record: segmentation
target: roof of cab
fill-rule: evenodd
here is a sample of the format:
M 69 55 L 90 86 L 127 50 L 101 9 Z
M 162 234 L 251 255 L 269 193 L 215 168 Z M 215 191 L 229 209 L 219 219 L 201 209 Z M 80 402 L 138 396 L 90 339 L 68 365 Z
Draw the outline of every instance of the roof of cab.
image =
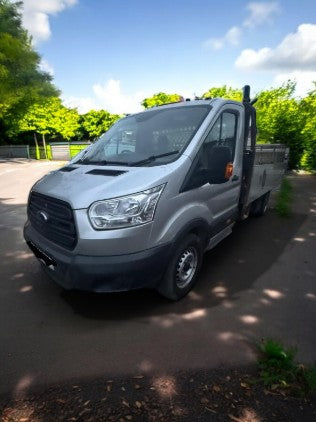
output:
M 219 98 L 205 99 L 193 100 L 187 101 L 183 101 L 171 103 L 151 107 L 140 112 L 127 114 L 122 118 L 130 117 L 128 116 L 136 115 L 153 111 L 159 109 L 164 109 L 180 107 L 186 107 L 204 105 L 210 105 L 219 107 L 220 106 L 229 103 L 227 104 L 232 104 L 242 106 L 242 102 L 238 102 L 238 101 L 221 98 L 217 97 Z
M 229 103 L 238 105 L 242 105 L 242 103 L 234 100 L 232 100 L 221 98 L 214 98 L 210 99 L 203 99 L 177 102 L 156 106 L 151 107 L 141 112 L 146 112 L 154 110 L 159 108 L 168 108 L 192 106 L 203 105 L 216 105 L 214 104 L 219 105 Z

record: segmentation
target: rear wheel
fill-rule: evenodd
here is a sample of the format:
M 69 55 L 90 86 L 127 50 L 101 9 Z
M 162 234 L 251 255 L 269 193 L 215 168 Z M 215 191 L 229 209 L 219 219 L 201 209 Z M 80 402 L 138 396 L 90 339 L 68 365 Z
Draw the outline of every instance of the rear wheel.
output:
M 258 217 L 263 216 L 266 212 L 268 208 L 269 200 L 270 196 L 270 192 L 268 192 L 253 202 L 251 209 L 251 215 Z
M 192 288 L 196 280 L 198 272 L 201 266 L 203 251 L 200 239 L 196 234 L 189 234 L 180 242 L 179 242 L 174 251 L 171 259 L 168 265 L 166 273 L 158 289 L 159 293 L 170 300 L 177 301 L 186 295 Z

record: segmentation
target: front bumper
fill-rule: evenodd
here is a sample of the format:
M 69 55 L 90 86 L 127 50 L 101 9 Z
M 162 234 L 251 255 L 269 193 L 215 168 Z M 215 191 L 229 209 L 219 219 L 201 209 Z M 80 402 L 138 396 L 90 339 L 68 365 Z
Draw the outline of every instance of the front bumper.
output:
M 140 252 L 122 255 L 108 256 L 96 256 L 78 255 L 55 247 L 28 223 L 24 226 L 24 237 L 31 250 L 40 260 L 45 271 L 53 280 L 67 290 L 73 289 L 100 292 L 105 292 L 124 291 L 146 287 L 147 288 L 155 288 L 158 284 L 164 274 L 169 259 L 171 244 L 156 247 Z

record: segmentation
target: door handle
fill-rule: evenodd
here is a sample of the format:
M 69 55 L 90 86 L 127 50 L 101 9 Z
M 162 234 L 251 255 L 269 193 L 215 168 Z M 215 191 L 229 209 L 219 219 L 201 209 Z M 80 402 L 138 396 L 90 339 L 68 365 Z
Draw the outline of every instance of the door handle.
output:
M 237 181 L 239 180 L 239 176 L 235 175 L 232 177 L 232 182 Z

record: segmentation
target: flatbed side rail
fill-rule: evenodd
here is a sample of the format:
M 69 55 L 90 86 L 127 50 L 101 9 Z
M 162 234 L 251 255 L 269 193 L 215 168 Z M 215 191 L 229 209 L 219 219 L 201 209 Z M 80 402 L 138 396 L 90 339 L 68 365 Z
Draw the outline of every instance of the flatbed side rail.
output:
M 255 150 L 255 156 L 254 165 L 272 164 L 281 163 L 285 164 L 286 169 L 289 157 L 289 149 L 286 145 L 280 144 L 257 144 Z

